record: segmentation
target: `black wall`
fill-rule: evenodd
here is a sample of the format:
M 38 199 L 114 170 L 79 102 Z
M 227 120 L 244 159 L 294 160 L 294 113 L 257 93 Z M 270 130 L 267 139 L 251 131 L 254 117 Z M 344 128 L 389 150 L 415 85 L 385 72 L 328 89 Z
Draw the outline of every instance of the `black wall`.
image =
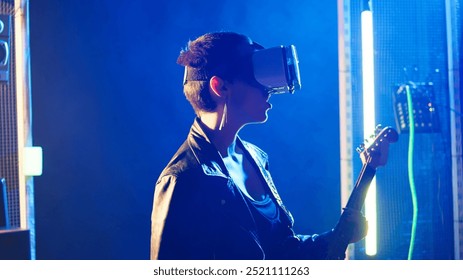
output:
M 339 211 L 339 154 L 337 20 L 336 1 L 259 1 L 255 0 L 197 1 L 160 0 L 156 1 L 68 1 L 30 1 L 33 126 L 34 144 L 44 148 L 44 174 L 35 179 L 36 245 L 38 259 L 149 259 L 150 216 L 154 183 L 162 169 L 184 139 L 194 115 L 182 92 L 183 69 L 175 63 L 178 53 L 188 40 L 210 31 L 229 30 L 244 33 L 265 46 L 296 44 L 300 58 L 303 90 L 294 95 L 272 97 L 273 108 L 269 114 L 270 120 L 264 125 L 247 127 L 241 132 L 242 137 L 260 146 L 269 153 L 274 178 L 283 198 L 295 217 L 297 230 L 307 233 L 327 230 L 336 222 Z

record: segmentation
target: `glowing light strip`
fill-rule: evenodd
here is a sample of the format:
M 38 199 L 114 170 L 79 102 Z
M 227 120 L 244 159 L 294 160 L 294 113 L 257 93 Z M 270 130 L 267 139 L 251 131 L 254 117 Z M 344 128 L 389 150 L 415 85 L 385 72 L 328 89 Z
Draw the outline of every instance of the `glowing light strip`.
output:
M 361 15 L 362 55 L 363 104 L 363 124 L 364 138 L 369 139 L 371 134 L 374 130 L 376 125 L 375 114 L 375 106 L 374 59 L 373 36 L 373 28 L 372 11 L 363 11 Z M 368 221 L 369 227 L 369 232 L 365 239 L 365 250 L 367 255 L 376 255 L 377 251 L 377 224 L 376 201 L 376 180 L 374 178 L 370 185 L 368 193 L 365 202 L 365 215 Z

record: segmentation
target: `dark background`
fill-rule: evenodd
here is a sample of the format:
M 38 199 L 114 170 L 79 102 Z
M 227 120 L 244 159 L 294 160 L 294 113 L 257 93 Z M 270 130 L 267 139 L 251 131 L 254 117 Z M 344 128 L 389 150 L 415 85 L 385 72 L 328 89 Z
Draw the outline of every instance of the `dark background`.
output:
M 44 175 L 35 178 L 35 206 L 37 259 L 149 259 L 150 218 L 154 183 L 162 169 L 184 139 L 195 115 L 182 94 L 183 69 L 175 63 L 178 53 L 190 39 L 211 31 L 228 30 L 243 33 L 267 47 L 292 44 L 297 46 L 300 61 L 303 89 L 293 95 L 272 97 L 273 108 L 266 124 L 246 127 L 240 135 L 269 152 L 272 174 L 282 197 L 296 219 L 296 231 L 307 233 L 324 231 L 334 226 L 340 210 L 339 151 L 337 10 L 336 1 L 256 0 L 192 1 L 167 0 L 149 1 L 75 1 L 30 1 L 30 30 L 34 145 L 44 147 Z
M 356 259 L 407 259 L 411 247 L 413 259 L 454 259 L 454 227 L 459 219 L 453 217 L 452 160 L 458 153 L 452 155 L 450 115 L 461 119 L 461 114 L 451 101 L 448 84 L 448 57 L 445 0 L 430 0 L 425 2 L 416 0 L 414 1 L 374 1 L 373 6 L 376 122 L 395 126 L 400 132 L 399 140 L 391 146 L 386 168 L 378 169 L 376 176 L 377 186 L 378 252 L 374 257 L 366 256 L 361 242 L 355 245 Z M 361 141 L 362 129 L 358 124 L 362 121 L 361 59 L 360 14 L 362 7 L 360 1 L 351 1 L 351 53 L 353 105 L 353 133 L 354 143 Z M 408 130 L 400 131 L 398 121 L 400 117 L 399 109 L 395 111 L 398 88 L 406 84 L 421 85 L 411 90 L 416 124 L 427 129 L 417 129 L 412 142 Z M 416 236 L 413 241 L 411 235 L 413 222 L 412 187 L 415 191 L 417 200 Z M 434 110 L 432 115 L 419 104 L 433 104 Z M 423 85 L 429 85 L 429 91 L 423 91 Z M 410 151 L 414 160 L 410 169 Z M 409 118 L 408 113 L 402 112 L 407 122 Z M 409 174 L 413 174 L 413 180 L 410 180 Z M 434 123 L 430 128 L 428 122 Z

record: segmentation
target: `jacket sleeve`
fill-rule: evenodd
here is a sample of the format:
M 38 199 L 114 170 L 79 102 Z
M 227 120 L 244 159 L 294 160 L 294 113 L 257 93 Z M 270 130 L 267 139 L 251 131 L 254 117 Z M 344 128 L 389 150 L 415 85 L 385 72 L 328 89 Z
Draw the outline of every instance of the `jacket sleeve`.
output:
M 303 259 L 345 259 L 345 251 L 349 243 L 354 243 L 359 241 L 366 236 L 368 229 L 368 223 L 363 215 L 360 211 L 345 209 L 338 222 L 333 229 L 321 234 L 310 235 L 296 235 L 298 243 L 296 246 L 297 256 Z
M 151 259 L 158 259 L 162 238 L 164 228 L 166 220 L 168 215 L 169 209 L 169 205 L 172 198 L 173 191 L 175 187 L 176 182 L 176 178 L 172 176 L 164 176 L 156 183 L 154 196 L 152 213 L 151 220 L 151 250 L 150 255 Z
M 200 203 L 196 192 L 193 191 L 189 182 L 188 176 L 178 177 L 174 175 L 165 175 L 158 180 L 155 187 L 152 216 L 151 219 L 151 259 L 205 259 L 210 258 L 207 242 L 211 233 L 208 227 L 210 216 L 210 212 L 207 207 L 207 202 Z
M 320 234 L 306 235 L 297 235 L 300 241 L 299 248 L 299 256 L 303 259 L 315 259 L 320 260 L 327 259 L 328 251 L 329 251 L 329 247 L 332 243 L 332 230 Z
M 311 260 L 319 260 L 326 259 L 329 248 L 332 241 L 332 231 L 328 231 L 322 234 L 304 235 L 300 234 L 296 234 L 290 229 L 292 233 L 287 236 L 282 245 L 283 254 L 281 254 L 282 258 L 290 259 Z

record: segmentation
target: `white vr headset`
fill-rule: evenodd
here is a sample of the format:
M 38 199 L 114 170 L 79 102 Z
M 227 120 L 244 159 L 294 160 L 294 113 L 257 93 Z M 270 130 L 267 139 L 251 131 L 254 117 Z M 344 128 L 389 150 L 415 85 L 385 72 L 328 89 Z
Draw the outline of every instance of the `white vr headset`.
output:
M 281 46 L 259 50 L 254 52 L 252 58 L 254 74 L 254 77 L 260 84 L 269 89 L 269 92 L 273 94 L 290 93 L 294 93 L 295 90 L 301 89 L 301 83 L 297 53 L 294 45 L 287 46 Z
M 290 45 L 288 46 L 281 46 L 265 49 L 257 50 L 252 53 L 252 60 L 253 72 L 255 80 L 264 87 L 272 94 L 293 93 L 301 88 L 301 82 L 296 49 L 294 45 Z M 211 78 L 211 74 L 206 71 L 185 66 L 184 84 L 188 81 L 206 81 Z

